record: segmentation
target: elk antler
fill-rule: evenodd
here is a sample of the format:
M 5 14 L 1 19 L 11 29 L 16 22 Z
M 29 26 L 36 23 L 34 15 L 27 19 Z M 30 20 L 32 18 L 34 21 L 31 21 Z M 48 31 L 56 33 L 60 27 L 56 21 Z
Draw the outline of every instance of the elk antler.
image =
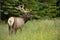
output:
M 24 9 L 24 5 L 19 5 L 18 7 L 14 7 L 18 10 L 19 10 L 24 13 L 28 13 L 32 10 L 30 9 L 31 10 L 28 9 Z

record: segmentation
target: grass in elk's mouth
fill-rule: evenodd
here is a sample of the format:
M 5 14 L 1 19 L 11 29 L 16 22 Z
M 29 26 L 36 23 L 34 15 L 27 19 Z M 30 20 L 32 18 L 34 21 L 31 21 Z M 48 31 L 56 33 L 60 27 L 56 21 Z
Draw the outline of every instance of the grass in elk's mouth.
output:
M 8 32 L 8 28 L 7 24 L 1 24 L 0 27 L 0 40 L 60 40 L 60 19 L 55 19 L 55 21 L 53 20 L 38 20 L 28 21 L 24 26 L 22 31 L 18 30 L 16 35 L 9 36 Z

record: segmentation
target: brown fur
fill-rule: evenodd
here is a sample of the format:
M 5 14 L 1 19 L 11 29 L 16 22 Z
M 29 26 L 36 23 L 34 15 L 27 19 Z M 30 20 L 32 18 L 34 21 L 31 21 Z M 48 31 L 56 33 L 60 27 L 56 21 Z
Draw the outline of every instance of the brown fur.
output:
M 19 29 L 20 28 L 22 32 L 22 29 L 24 25 L 24 23 L 25 23 L 32 17 L 29 13 L 29 15 L 25 15 L 25 16 L 21 18 L 22 17 L 12 17 L 14 18 L 14 22 L 12 26 L 11 27 L 8 23 L 9 29 L 9 34 L 12 34 L 14 31 L 16 34 L 18 28 Z

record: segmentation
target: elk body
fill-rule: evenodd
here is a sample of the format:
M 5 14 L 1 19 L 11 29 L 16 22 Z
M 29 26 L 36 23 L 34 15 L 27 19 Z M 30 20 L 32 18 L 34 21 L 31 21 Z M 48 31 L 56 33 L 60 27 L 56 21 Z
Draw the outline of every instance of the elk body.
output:
M 18 9 L 24 13 L 24 17 L 10 17 L 8 20 L 8 22 L 9 34 L 12 34 L 14 31 L 16 34 L 17 30 L 18 29 L 20 28 L 22 30 L 24 24 L 31 18 L 32 18 L 32 15 L 29 14 L 29 11 L 23 9 L 25 8 L 21 7 L 23 8 L 19 7 L 15 9 Z

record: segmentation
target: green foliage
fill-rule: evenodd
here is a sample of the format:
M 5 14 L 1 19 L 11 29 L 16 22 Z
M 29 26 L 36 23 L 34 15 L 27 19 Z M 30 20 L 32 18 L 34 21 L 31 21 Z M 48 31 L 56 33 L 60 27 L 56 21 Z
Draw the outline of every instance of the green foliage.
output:
M 58 0 L 57 1 L 56 5 L 57 7 L 57 16 L 60 17 L 60 1 Z
M 1 8 L 3 9 L 1 10 L 0 11 L 0 12 L 4 12 L 4 14 L 9 16 L 10 13 L 12 15 L 13 13 L 13 17 L 14 16 L 16 12 L 17 16 L 21 16 L 20 15 L 22 16 L 21 12 L 15 9 L 15 6 L 16 8 L 19 4 L 20 5 L 24 4 L 25 8 L 32 9 L 31 14 L 33 14 L 35 18 L 41 19 L 39 18 L 43 17 L 47 17 L 46 16 L 51 18 L 55 17 L 57 17 L 56 14 L 57 16 L 57 12 L 58 12 L 58 15 L 59 15 L 60 12 L 59 12 L 60 11 L 56 11 L 57 7 L 56 6 L 57 0 L 1 0 L 2 4 L 3 3 Z

